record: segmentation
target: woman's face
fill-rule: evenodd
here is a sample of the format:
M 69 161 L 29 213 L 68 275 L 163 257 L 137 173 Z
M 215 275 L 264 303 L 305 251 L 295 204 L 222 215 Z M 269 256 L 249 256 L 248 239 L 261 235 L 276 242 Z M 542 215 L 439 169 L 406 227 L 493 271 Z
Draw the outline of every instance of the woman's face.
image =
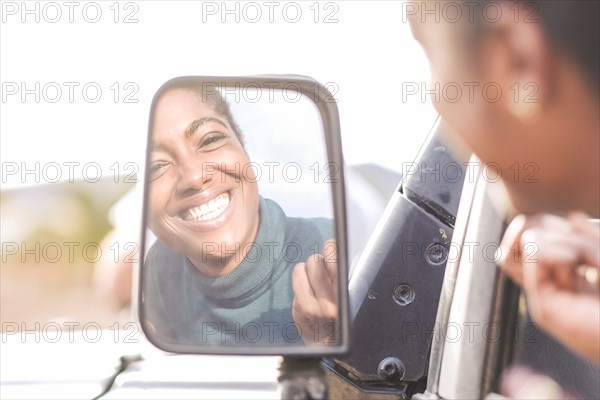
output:
M 259 222 L 258 201 L 258 189 L 255 176 L 247 154 L 225 117 L 215 112 L 210 104 L 203 102 L 201 97 L 190 90 L 173 89 L 164 93 L 157 103 L 154 111 L 150 168 L 149 226 L 160 241 L 172 250 L 187 256 L 197 268 L 211 276 L 219 276 L 227 273 L 240 262 L 232 259 L 237 258 L 240 248 L 254 240 Z
M 420 42 L 429 60 L 431 71 L 431 82 L 427 88 L 437 88 L 438 97 L 432 97 L 433 104 L 442 117 L 443 131 L 450 139 L 449 144 L 460 148 L 467 156 L 471 150 L 483 161 L 493 167 L 491 180 L 500 177 L 514 208 L 520 212 L 559 211 L 575 208 L 583 209 L 595 215 L 599 212 L 595 195 L 589 191 L 590 185 L 597 177 L 585 164 L 598 165 L 599 147 L 597 100 L 589 96 L 587 84 L 572 60 L 551 48 L 545 36 L 541 24 L 513 20 L 513 2 L 498 2 L 502 8 L 501 19 L 494 23 L 486 23 L 478 32 L 475 23 L 470 21 L 466 13 L 458 24 L 441 19 L 437 20 L 424 12 L 410 16 L 409 20 L 414 37 Z

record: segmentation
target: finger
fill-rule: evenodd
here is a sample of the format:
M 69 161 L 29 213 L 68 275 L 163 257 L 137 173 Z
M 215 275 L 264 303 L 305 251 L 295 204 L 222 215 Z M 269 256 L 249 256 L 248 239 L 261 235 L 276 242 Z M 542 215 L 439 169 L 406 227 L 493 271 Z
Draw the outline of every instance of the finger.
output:
M 499 254 L 497 254 L 498 264 L 517 284 L 523 285 L 523 263 L 530 260 L 532 255 L 531 251 L 538 251 L 540 247 L 536 241 L 530 237 L 523 239 L 523 233 L 531 229 L 537 229 L 550 232 L 561 233 L 568 235 L 573 232 L 568 221 L 564 218 L 548 214 L 539 214 L 539 215 L 528 217 L 521 215 L 515 217 L 506 230 L 501 244 L 498 250 Z
M 568 398 L 568 394 L 564 392 L 560 386 L 549 377 L 541 375 L 526 367 L 513 367 L 503 374 L 501 386 L 503 394 L 508 396 L 512 399 L 563 399 Z
M 320 307 L 316 299 L 316 297 L 311 285 L 310 285 L 305 263 L 299 263 L 294 268 L 292 275 L 292 284 L 294 295 L 294 301 L 293 308 L 304 314 L 313 315 L 317 315 Z
M 578 291 L 600 296 L 600 220 L 591 221 L 587 215 L 583 213 L 572 213 L 569 217 L 575 232 L 581 236 L 584 243 L 581 250 L 581 265 L 577 267 L 576 276 L 575 280 Z
M 585 214 L 581 213 L 570 215 L 570 221 L 572 222 L 573 230 L 580 235 L 583 241 L 582 248 L 582 260 L 587 264 L 593 266 L 600 267 L 600 223 L 590 221 Z
M 589 219 L 583 214 L 575 214 L 570 216 L 570 221 L 574 230 L 585 234 L 591 238 L 593 238 L 596 240 L 600 239 L 600 224 L 598 220 L 593 221 Z
M 554 231 L 566 233 L 572 231 L 571 223 L 565 217 L 549 214 L 540 214 L 528 218 L 527 227 L 538 227 L 543 228 Z
M 322 308 L 329 308 L 331 303 L 335 303 L 335 297 L 334 286 L 330 278 L 323 256 L 319 255 L 318 257 L 310 257 L 306 264 L 306 269 L 309 282 L 315 294 L 317 300 Z
M 532 319 L 541 327 L 581 355 L 596 362 L 600 362 L 600 303 L 597 297 L 558 289 L 549 282 L 536 285 L 536 292 L 527 292 L 528 305 Z
M 329 280 L 323 257 L 319 255 L 316 261 L 312 258 L 307 261 L 306 268 L 309 282 L 313 289 L 319 306 L 318 314 L 315 317 L 323 319 L 333 319 L 337 318 L 337 314 L 336 289 L 334 284 Z
M 516 216 L 510 223 L 504 233 L 502 241 L 500 247 L 504 248 L 508 250 L 514 243 L 518 243 L 520 239 L 520 236 L 525 227 L 527 220 L 526 216 L 521 214 Z
M 331 261 L 325 261 L 325 264 L 331 286 L 335 288 L 337 288 L 338 280 L 338 271 L 337 262 Z
M 337 284 L 337 266 L 338 262 L 337 251 L 337 244 L 335 240 L 332 239 L 325 242 L 323 249 L 323 254 L 327 270 L 329 274 L 330 279 L 333 284 Z
M 292 306 L 292 316 L 301 335 L 305 343 L 314 344 L 317 340 L 314 336 L 319 333 L 315 333 L 315 322 L 318 329 L 323 316 L 322 308 L 316 298 L 308 277 L 307 267 L 305 263 L 300 263 L 295 266 L 292 275 L 292 281 L 295 297 Z
M 323 248 L 323 254 L 325 257 L 327 261 L 333 261 L 337 262 L 337 243 L 335 239 L 329 239 L 324 243 Z
M 525 261 L 535 262 L 539 264 L 538 279 L 552 279 L 561 288 L 574 291 L 580 291 L 582 286 L 592 286 L 588 288 L 594 293 L 598 291 L 598 285 L 594 278 L 598 273 L 599 254 L 600 250 L 594 234 L 590 237 L 587 233 L 573 231 L 566 233 L 535 228 L 525 231 L 522 236 L 522 241 L 536 246 L 536 254 L 530 257 L 525 257 Z M 583 282 L 580 275 L 585 264 Z
M 597 220 L 591 220 L 589 215 L 580 211 L 576 211 L 571 213 L 567 217 L 572 226 L 577 230 L 581 230 L 582 232 L 586 232 L 591 235 L 595 235 L 596 237 L 600 237 L 600 225 Z
M 540 228 L 527 229 L 521 236 L 521 247 L 525 249 L 529 249 L 529 253 L 524 256 L 523 264 L 537 264 L 537 279 L 550 279 L 554 280 L 556 284 L 566 289 L 571 290 L 575 290 L 575 270 L 579 264 L 580 256 L 580 241 L 574 236 L 554 231 L 550 231 Z
M 524 229 L 527 220 L 524 215 L 519 215 L 514 218 L 507 228 L 497 252 L 498 264 L 504 272 L 508 274 L 517 284 L 522 285 L 523 279 L 521 262 L 522 258 L 520 242 L 521 235 Z

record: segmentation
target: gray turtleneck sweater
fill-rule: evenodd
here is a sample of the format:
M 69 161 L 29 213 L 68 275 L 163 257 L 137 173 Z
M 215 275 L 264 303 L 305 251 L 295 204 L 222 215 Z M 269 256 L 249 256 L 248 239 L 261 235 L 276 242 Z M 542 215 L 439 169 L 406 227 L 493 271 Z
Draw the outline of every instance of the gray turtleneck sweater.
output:
M 156 329 L 159 340 L 175 344 L 200 345 L 236 345 L 240 346 L 289 345 L 304 345 L 292 317 L 291 306 L 294 298 L 291 275 L 294 266 L 300 262 L 306 262 L 309 256 L 322 252 L 324 241 L 333 238 L 331 219 L 321 218 L 304 219 L 287 217 L 279 205 L 271 200 L 260 198 L 259 204 L 260 220 L 256 238 L 251 249 L 245 258 L 230 274 L 213 279 L 200 273 L 184 255 L 172 251 L 157 241 L 149 251 L 144 264 L 142 320 L 148 319 Z

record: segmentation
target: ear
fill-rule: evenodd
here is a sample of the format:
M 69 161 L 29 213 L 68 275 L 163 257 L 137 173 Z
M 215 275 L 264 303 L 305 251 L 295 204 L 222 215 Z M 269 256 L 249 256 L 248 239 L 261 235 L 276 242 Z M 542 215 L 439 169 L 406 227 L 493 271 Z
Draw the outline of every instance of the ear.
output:
M 487 21 L 486 26 L 489 33 L 485 44 L 488 49 L 484 54 L 483 64 L 486 70 L 485 75 L 501 87 L 502 93 L 498 102 L 512 115 L 523 122 L 541 115 L 545 106 L 550 100 L 552 89 L 552 53 L 545 38 L 541 21 L 535 18 L 532 8 L 533 3 L 509 2 L 497 2 L 500 11 L 497 19 Z

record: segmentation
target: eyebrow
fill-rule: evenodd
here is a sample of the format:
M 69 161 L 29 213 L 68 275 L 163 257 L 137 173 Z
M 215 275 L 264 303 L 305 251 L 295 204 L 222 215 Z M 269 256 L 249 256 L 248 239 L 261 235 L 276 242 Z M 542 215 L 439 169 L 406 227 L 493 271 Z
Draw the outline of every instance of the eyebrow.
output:
M 208 123 L 213 122 L 217 123 L 221 125 L 226 128 L 228 128 L 226 124 L 221 120 L 217 118 L 211 117 L 204 117 L 193 120 L 184 130 L 183 133 L 185 140 L 190 140 L 195 134 L 200 127 Z M 167 148 L 166 148 L 162 142 L 156 142 L 152 141 L 152 151 L 163 152 L 168 152 Z
M 193 121 L 188 125 L 184 131 L 184 136 L 186 140 L 191 139 L 196 132 L 198 128 L 207 123 L 215 122 L 221 125 L 226 128 L 228 127 L 224 122 L 217 118 L 211 117 L 203 117 Z

